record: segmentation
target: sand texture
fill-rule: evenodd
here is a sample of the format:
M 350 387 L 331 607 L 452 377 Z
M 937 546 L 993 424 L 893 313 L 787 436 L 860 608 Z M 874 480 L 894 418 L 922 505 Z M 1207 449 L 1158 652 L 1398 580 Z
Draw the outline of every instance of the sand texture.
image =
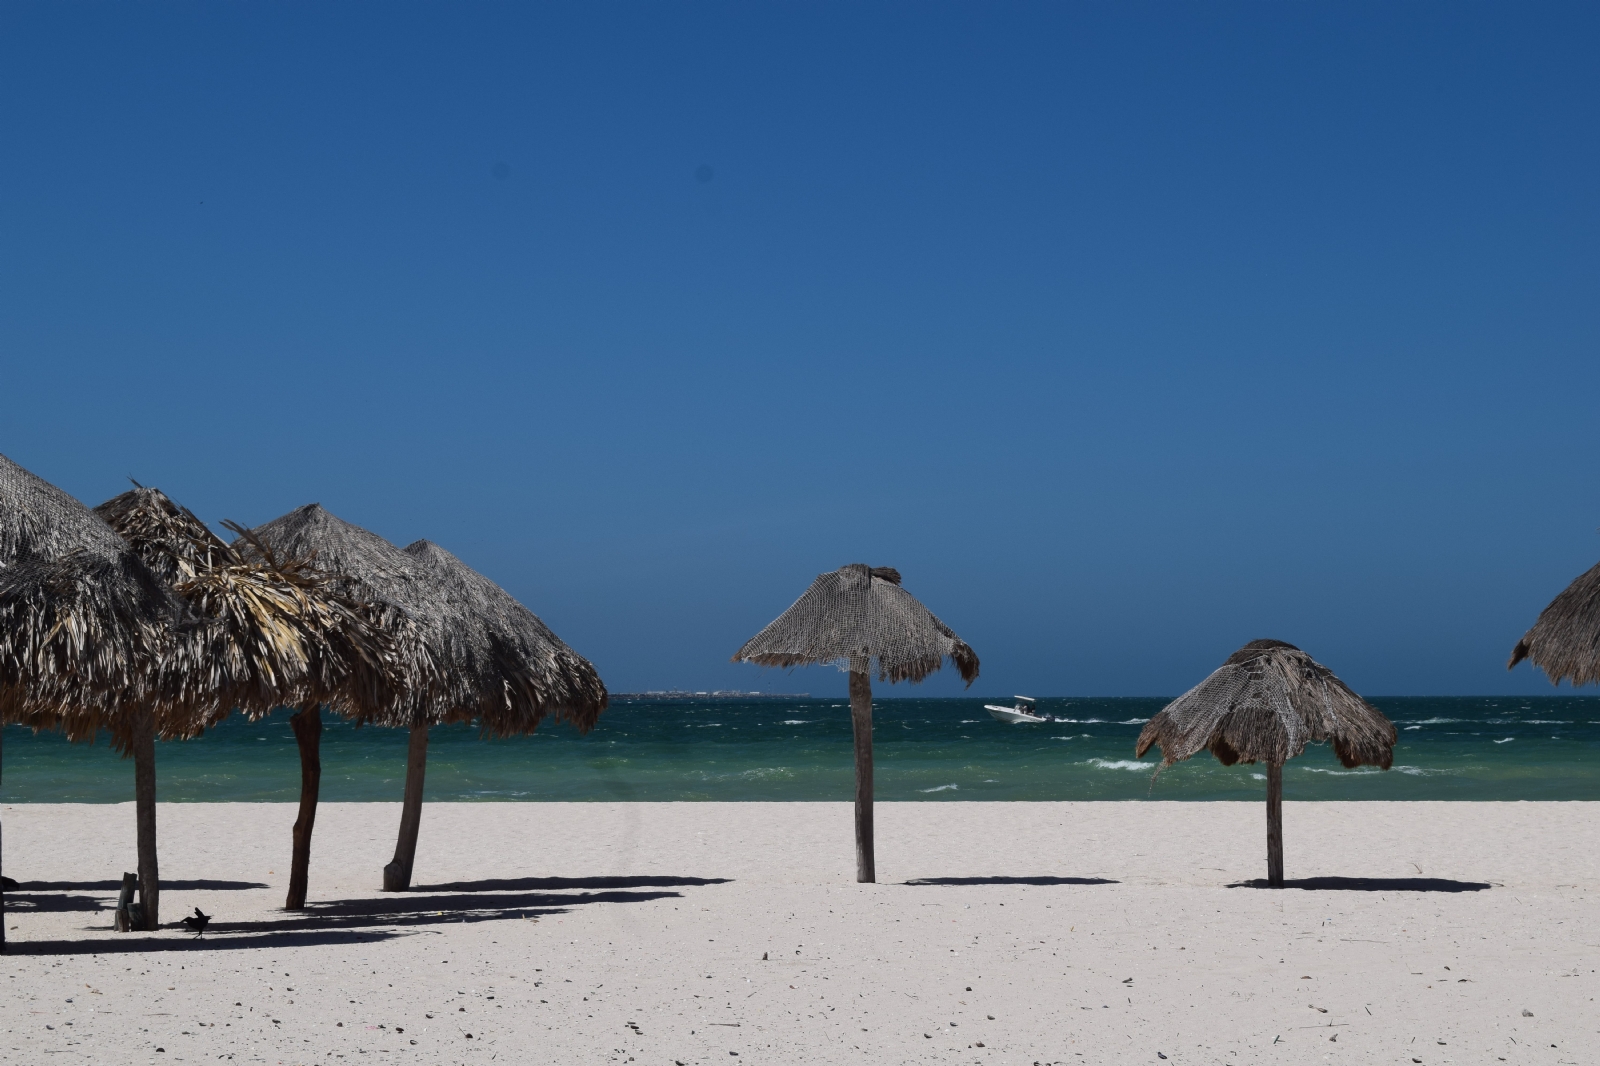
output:
M 1596 1063 L 1600 1052 L 1600 803 L 1289 803 L 1285 804 L 1286 874 L 1310 886 L 1277 891 L 1230 885 L 1265 875 L 1263 806 L 1232 803 L 883 803 L 877 809 L 879 885 L 856 885 L 848 804 L 431 804 L 425 810 L 413 892 L 377 892 L 398 820 L 398 804 L 326 804 L 319 815 L 308 911 L 283 912 L 292 804 L 172 804 L 159 808 L 165 923 L 198 906 L 215 917 L 209 933 L 114 934 L 109 928 L 118 875 L 135 867 L 132 805 L 14 805 L 3 810 L 5 872 L 23 883 L 9 896 L 0 1060 L 7 1063 L 804 1063 Z

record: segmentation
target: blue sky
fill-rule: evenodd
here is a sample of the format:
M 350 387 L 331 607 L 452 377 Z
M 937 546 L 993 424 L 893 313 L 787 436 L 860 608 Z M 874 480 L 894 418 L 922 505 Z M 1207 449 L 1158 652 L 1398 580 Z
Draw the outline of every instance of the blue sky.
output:
M 982 655 L 981 693 L 1162 695 L 1181 691 L 1252 637 L 1294 641 L 1370 695 L 1551 692 L 1542 674 L 1502 669 L 1510 647 L 1556 591 L 1600 558 L 1600 195 L 1600 9 L 1584 4 L 425 5 L 232 4 L 6 5 L 0 22 L 0 451 L 93 505 L 138 477 L 208 518 L 256 523 L 312 500 L 397 542 L 433 538 L 506 586 L 598 665 L 614 691 L 675 686 L 843 692 L 837 672 L 764 673 L 726 659 L 820 572 L 854 560 L 889 566 Z M 952 670 L 919 694 L 960 692 Z

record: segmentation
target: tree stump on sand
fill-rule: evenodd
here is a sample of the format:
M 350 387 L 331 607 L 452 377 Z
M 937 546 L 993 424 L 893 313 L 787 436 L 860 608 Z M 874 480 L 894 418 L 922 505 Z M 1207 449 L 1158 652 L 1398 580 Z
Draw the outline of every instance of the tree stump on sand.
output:
M 138 874 L 125 872 L 122 876 L 121 888 L 114 918 L 114 930 L 120 933 L 126 933 L 142 926 L 142 908 L 132 900 L 139 885 Z

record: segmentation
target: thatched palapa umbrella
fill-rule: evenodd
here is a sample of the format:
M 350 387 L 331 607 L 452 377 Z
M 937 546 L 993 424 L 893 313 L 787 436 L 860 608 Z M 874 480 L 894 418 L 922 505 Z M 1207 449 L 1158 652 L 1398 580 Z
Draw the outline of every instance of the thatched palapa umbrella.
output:
M 192 738 L 236 709 L 255 719 L 282 705 L 316 716 L 324 703 L 357 720 L 381 713 L 408 692 L 410 622 L 404 615 L 357 602 L 342 594 L 340 577 L 313 566 L 309 560 L 278 557 L 262 545 L 247 556 L 224 542 L 191 513 L 158 490 L 137 486 L 95 509 L 133 548 L 143 562 L 185 600 L 202 622 L 186 648 L 205 669 L 209 701 L 200 715 L 166 723 L 165 737 Z M 293 910 L 304 905 L 314 807 L 308 814 L 303 805 L 295 832 L 295 848 L 286 907 Z
M 1345 768 L 1371 764 L 1388 770 L 1397 736 L 1394 725 L 1380 712 L 1349 689 L 1334 674 L 1295 646 L 1276 640 L 1257 640 L 1244 645 L 1202 682 L 1167 705 L 1145 725 L 1137 741 L 1136 755 L 1141 758 L 1153 744 L 1161 745 L 1164 768 L 1208 747 L 1221 764 L 1265 762 L 1267 766 L 1268 880 L 1274 888 L 1283 886 L 1282 835 L 1282 765 L 1300 754 L 1309 742 L 1328 742 Z
M 1516 645 L 1507 665 L 1508 670 L 1527 658 L 1545 672 L 1555 686 L 1568 677 L 1574 687 L 1600 682 L 1600 564 L 1577 578 L 1542 611 L 1534 624 Z
M 395 605 L 412 617 L 433 670 L 432 678 L 397 707 L 410 734 L 402 819 L 394 858 L 384 869 L 383 889 L 400 892 L 410 885 L 420 819 L 429 727 L 437 724 L 476 721 L 485 735 L 508 736 L 531 733 L 547 715 L 570 721 L 581 730 L 589 730 L 609 701 L 605 688 L 591 664 L 566 646 L 534 615 L 494 583 L 437 546 L 422 540 L 402 551 L 379 536 L 337 518 L 315 503 L 295 510 L 253 530 L 262 543 L 275 551 L 316 556 L 318 562 L 354 579 L 359 597 Z
M 186 709 L 181 659 L 173 651 L 191 621 L 184 604 L 139 560 L 127 543 L 77 500 L 0 455 L 0 722 L 17 722 L 37 728 L 60 728 L 73 740 L 91 739 L 100 731 L 108 732 L 116 749 L 136 757 L 137 850 L 143 927 L 154 930 L 158 920 L 159 878 L 156 854 L 153 759 L 159 712 Z
M 875 882 L 871 694 L 870 674 L 876 659 L 879 681 L 918 683 L 950 658 L 969 687 L 979 674 L 979 659 L 970 647 L 901 586 L 901 575 L 892 568 L 852 564 L 818 576 L 802 597 L 737 651 L 732 660 L 785 668 L 833 662 L 848 669 L 856 771 L 855 820 L 858 882 Z
M 431 541 L 417 540 L 403 550 L 424 569 L 433 598 L 432 610 L 444 621 L 445 641 L 439 658 L 441 691 L 436 698 L 440 707 L 478 723 L 482 734 L 501 738 L 532 733 L 547 715 L 569 722 L 583 732 L 591 730 L 610 698 L 594 666 L 560 640 L 538 617 L 498 585 Z M 413 732 L 402 822 L 394 861 L 385 870 L 386 889 L 399 890 L 409 886 L 420 817 L 423 777 L 424 730 Z

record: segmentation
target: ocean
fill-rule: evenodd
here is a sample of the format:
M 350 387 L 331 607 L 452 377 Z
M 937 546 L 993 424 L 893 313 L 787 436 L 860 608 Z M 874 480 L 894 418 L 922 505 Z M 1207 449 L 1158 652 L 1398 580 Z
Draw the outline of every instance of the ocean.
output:
M 470 726 L 437 728 L 431 736 L 425 796 L 432 801 L 723 801 L 850 800 L 854 792 L 849 706 L 843 699 L 616 700 L 589 736 L 557 724 L 522 739 L 484 741 Z M 982 710 L 993 698 L 875 700 L 875 788 L 881 800 L 1251 800 L 1265 795 L 1260 766 L 1222 767 L 1206 752 L 1155 775 L 1156 753 L 1135 760 L 1133 745 L 1143 723 L 1166 702 L 1157 698 L 1051 698 L 1038 701 L 1049 724 L 1003 725 Z M 1400 730 L 1393 770 L 1344 770 L 1326 747 L 1314 745 L 1285 768 L 1286 800 L 1600 800 L 1600 697 L 1374 698 Z M 286 711 L 253 723 L 235 716 L 197 740 L 158 744 L 158 799 L 169 802 L 292 801 L 298 798 L 298 756 Z M 78 745 L 13 726 L 5 728 L 0 802 L 124 802 L 133 799 L 132 764 L 101 744 Z M 401 798 L 407 739 L 403 731 L 352 727 L 328 715 L 322 740 L 322 799 L 329 801 L 397 801 Z

